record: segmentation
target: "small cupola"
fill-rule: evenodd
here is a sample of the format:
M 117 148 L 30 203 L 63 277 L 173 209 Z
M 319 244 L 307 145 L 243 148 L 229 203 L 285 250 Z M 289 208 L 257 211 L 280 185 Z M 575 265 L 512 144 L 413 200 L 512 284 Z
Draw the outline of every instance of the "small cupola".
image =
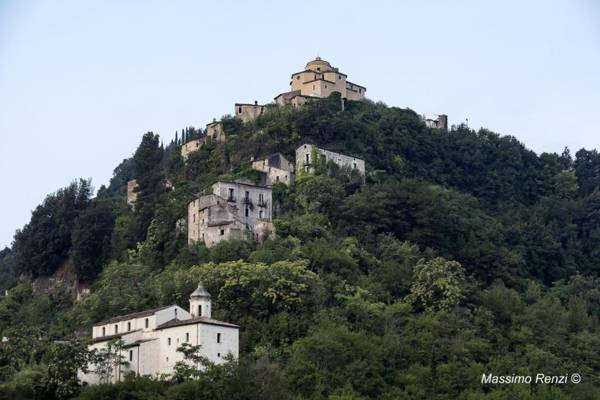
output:
M 198 286 L 190 296 L 190 314 L 194 317 L 204 317 L 211 318 L 211 295 L 205 288 L 201 282 L 199 282 Z

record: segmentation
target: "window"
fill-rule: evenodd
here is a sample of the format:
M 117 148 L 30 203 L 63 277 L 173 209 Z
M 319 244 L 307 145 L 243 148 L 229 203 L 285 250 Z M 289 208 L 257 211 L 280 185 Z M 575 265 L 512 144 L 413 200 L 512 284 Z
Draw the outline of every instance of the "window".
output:
M 342 80 L 341 79 L 341 75 L 338 75 L 338 79 Z
M 306 154 L 305 156 L 306 160 L 306 164 L 310 163 L 309 162 L 309 154 Z
M 217 353 L 217 357 L 221 357 L 221 353 Z
M 200 305 L 198 305 L 198 311 L 197 315 L 199 316 L 202 316 L 202 306 Z
M 168 340 L 168 344 L 170 347 L 171 343 L 171 339 L 169 336 Z
M 353 168 L 356 169 L 357 169 L 357 164 L 355 161 L 353 164 Z
M 186 334 L 185 338 L 186 337 L 185 341 L 188 342 L 189 342 L 189 333 L 186 333 Z
M 276 182 L 279 182 L 279 176 L 276 176 Z
M 259 195 L 259 204 L 263 204 L 264 202 L 264 196 L 261 192 Z
M 149 328 L 149 320 L 147 317 L 145 320 L 145 328 Z
M 299 75 L 295 77 L 297 78 L 295 79 L 300 80 L 300 76 Z
M 128 322 L 127 325 L 127 331 L 131 331 L 131 322 Z
M 195 224 L 196 220 L 196 215 L 194 212 L 193 217 L 193 221 Z
M 225 229 L 221 229 L 220 231 L 220 235 L 223 236 L 224 236 L 225 231 L 223 230 Z
M 217 343 L 221 343 L 221 333 L 217 333 Z
M 133 361 L 133 350 L 130 350 L 129 353 L 129 361 Z
M 249 200 L 250 198 L 250 193 L 249 191 L 245 191 L 245 200 Z
M 259 210 L 259 219 L 262 219 L 263 217 L 263 210 Z
M 114 331 L 116 335 L 118 332 L 118 324 L 115 324 L 114 327 Z
M 229 196 L 228 200 L 230 200 L 230 201 L 234 199 L 234 189 L 232 188 L 227 189 L 229 190 Z
M 238 107 L 238 113 L 242 113 L 242 107 Z
M 104 327 L 102 327 L 102 336 L 106 336 L 106 328 Z
M 245 207 L 245 216 L 248 217 L 249 215 L 249 208 L 247 207 Z

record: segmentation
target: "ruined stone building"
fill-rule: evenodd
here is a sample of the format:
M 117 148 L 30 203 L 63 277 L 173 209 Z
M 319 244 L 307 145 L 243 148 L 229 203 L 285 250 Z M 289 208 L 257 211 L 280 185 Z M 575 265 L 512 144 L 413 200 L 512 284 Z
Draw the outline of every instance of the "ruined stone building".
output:
M 309 173 L 314 173 L 314 165 L 316 161 L 322 161 L 326 163 L 331 161 L 343 168 L 351 170 L 356 170 L 363 175 L 365 174 L 365 164 L 364 160 L 355 157 L 349 156 L 319 148 L 314 145 L 308 144 L 304 144 L 296 149 L 296 172 L 303 171 Z M 322 160 L 315 160 L 314 157 L 320 157 Z
M 252 168 L 265 174 L 265 182 L 267 186 L 271 186 L 276 183 L 283 183 L 289 186 L 292 184 L 294 176 L 294 164 L 286 159 L 281 153 L 276 153 L 266 157 L 266 158 L 258 160 L 252 162 Z
M 173 373 L 176 363 L 184 360 L 183 354 L 176 349 L 186 342 L 192 346 L 200 345 L 200 355 L 217 364 L 224 363 L 228 353 L 236 359 L 239 355 L 239 326 L 211 318 L 212 308 L 211 296 L 201 282 L 189 298 L 189 311 L 174 305 L 118 316 L 95 324 L 92 329 L 92 344 L 88 347 L 91 351 L 105 349 L 112 340 L 119 339 L 124 343 L 119 355 L 127 363 L 123 365 L 115 364 L 114 368 L 100 375 L 93 364 L 89 365 L 89 372 L 78 371 L 78 378 L 87 384 L 112 383 L 120 381 L 129 373 L 156 378 L 170 377 Z
M 130 207 L 134 208 L 137 200 L 138 194 L 137 189 L 138 191 L 138 186 L 137 181 L 134 179 L 127 182 L 127 203 Z
M 220 142 L 225 142 L 225 133 L 221 122 L 220 122 L 213 118 L 213 121 L 206 125 L 206 138 Z
M 248 122 L 256 118 L 264 113 L 266 106 L 264 105 L 259 105 L 257 101 L 255 101 L 254 104 L 239 103 L 235 103 L 235 107 L 234 114 L 235 112 L 235 117 L 240 118 L 244 122 Z
M 242 240 L 255 240 L 260 241 L 266 239 L 273 233 L 272 216 L 272 193 L 271 188 L 264 186 L 257 186 L 246 180 L 236 180 L 234 181 L 219 181 L 212 186 L 212 193 L 200 196 L 188 205 L 188 243 L 202 242 L 208 247 L 213 246 L 223 240 L 237 239 Z
M 307 99 L 314 98 L 326 98 L 334 92 L 340 93 L 341 97 L 350 100 L 359 100 L 365 98 L 366 87 L 351 82 L 347 80 L 347 75 L 343 73 L 337 68 L 333 67 L 330 63 L 318 57 L 307 63 L 304 69 L 291 75 L 290 90 L 275 97 L 275 102 L 279 105 L 290 104 L 299 105 L 304 103 Z
M 203 145 L 205 140 L 201 139 L 195 139 L 186 143 L 181 146 L 181 155 L 185 162 L 186 161 L 191 153 L 198 151 Z
M 423 121 L 428 128 L 447 130 L 448 128 L 448 116 L 444 114 L 439 114 L 436 118 L 432 119 L 433 118 L 428 118 L 424 115 L 421 117 Z

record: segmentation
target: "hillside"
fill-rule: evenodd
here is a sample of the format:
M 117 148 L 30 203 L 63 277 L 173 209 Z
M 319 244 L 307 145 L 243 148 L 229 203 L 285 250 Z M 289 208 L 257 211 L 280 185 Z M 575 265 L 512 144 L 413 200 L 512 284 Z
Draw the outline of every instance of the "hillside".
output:
M 339 97 L 334 96 L 299 107 L 272 107 L 249 124 L 226 115 L 221 121 L 228 140 L 207 143 L 184 162 L 179 151 L 182 143 L 205 135 L 204 131 L 186 127 L 164 148 L 156 134 L 146 133 L 134 155 L 115 168 L 112 180 L 92 197 L 91 182 L 80 180 L 52 194 L 34 211 L 30 222 L 16 234 L 13 246 L 0 252 L 0 288 L 10 288 L 0 300 L 0 337 L 10 338 L 0 345 L 0 398 L 273 399 L 600 399 L 600 227 L 600 157 L 596 150 L 537 155 L 514 138 L 461 125 L 446 131 L 427 128 L 415 112 L 368 101 L 348 101 L 342 111 Z M 113 316 L 174 303 L 186 308 L 187 297 L 200 277 L 213 296 L 215 316 L 241 325 L 240 362 L 212 368 L 193 381 L 161 382 L 133 377 L 116 385 L 79 389 L 74 376 L 93 323 Z M 327 173 L 299 176 L 294 186 L 274 185 L 276 239 L 259 243 L 231 240 L 208 249 L 203 245 L 188 246 L 186 235 L 175 227 L 187 214 L 187 204 L 218 179 L 259 179 L 249 161 L 277 152 L 293 160 L 297 146 L 309 143 L 366 160 L 366 177 L 331 167 Z M 579 385 L 482 385 L 482 373 L 504 375 L 580 373 L 584 380 Z M 89 296 L 77 303 L 68 286 L 46 292 L 34 291 L 32 282 L 52 276 L 65 264 L 71 265 L 80 285 L 92 287 Z M 127 181 L 135 178 L 140 188 L 134 211 L 125 202 Z

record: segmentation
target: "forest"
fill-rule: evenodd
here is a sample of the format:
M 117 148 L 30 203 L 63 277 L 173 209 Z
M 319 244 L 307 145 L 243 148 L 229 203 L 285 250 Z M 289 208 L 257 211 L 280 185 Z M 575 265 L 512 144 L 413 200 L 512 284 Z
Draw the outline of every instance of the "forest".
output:
M 458 124 L 447 131 L 426 128 L 416 112 L 369 101 L 347 101 L 343 108 L 337 95 L 299 107 L 272 107 L 248 124 L 226 115 L 221 120 L 227 136 L 226 142 L 208 142 L 184 162 L 180 154 L 181 145 L 206 133 L 189 126 L 164 143 L 154 132 L 145 133 L 133 155 L 115 168 L 111 182 L 95 190 L 89 180 L 79 179 L 51 194 L 33 211 L 29 223 L 15 233 L 13 244 L 0 252 L 0 313 L 0 399 L 172 399 L 451 400 L 600 400 L 600 155 L 595 149 L 537 154 L 513 137 Z M 187 298 L 201 278 L 213 298 L 213 316 L 240 325 L 240 359 L 198 370 L 183 370 L 166 379 L 130 376 L 115 385 L 81 386 L 75 372 L 89 361 L 87 349 L 93 323 L 118 315 L 175 303 L 187 309 Z M 208 248 L 200 244 L 188 246 L 186 235 L 175 227 L 187 214 L 187 203 L 219 179 L 259 179 L 249 161 L 277 152 L 294 161 L 295 149 L 304 142 L 366 160 L 366 176 L 329 164 L 312 175 L 300 174 L 293 186 L 273 186 L 276 238 L 262 243 L 232 240 Z M 581 374 L 581 384 L 482 384 L 482 373 L 500 375 Z M 92 290 L 88 297 L 77 303 L 68 287 L 58 287 L 46 293 L 36 290 L 36 283 L 67 269 Z M 134 211 L 126 204 L 126 182 L 135 178 L 140 188 Z

